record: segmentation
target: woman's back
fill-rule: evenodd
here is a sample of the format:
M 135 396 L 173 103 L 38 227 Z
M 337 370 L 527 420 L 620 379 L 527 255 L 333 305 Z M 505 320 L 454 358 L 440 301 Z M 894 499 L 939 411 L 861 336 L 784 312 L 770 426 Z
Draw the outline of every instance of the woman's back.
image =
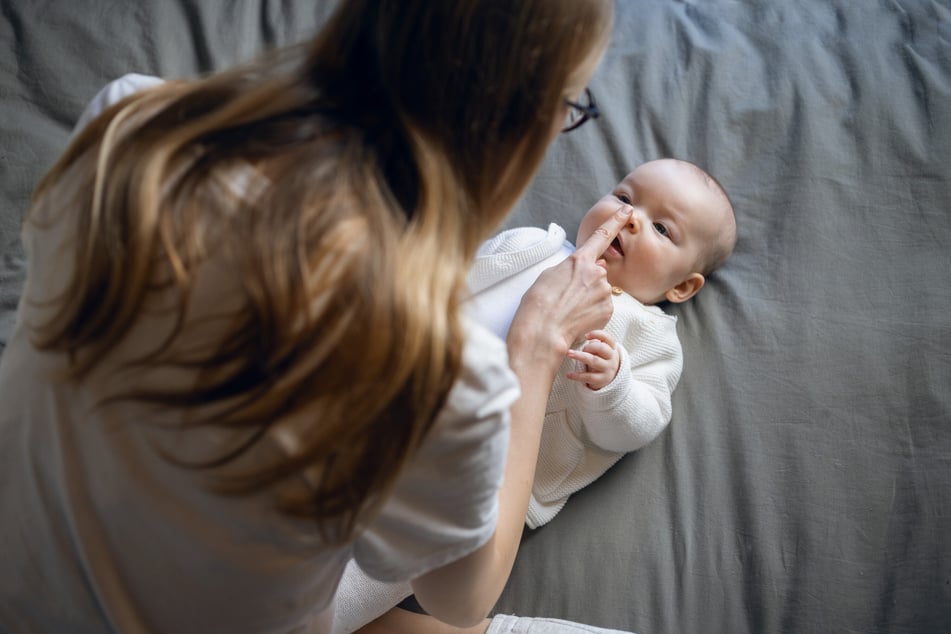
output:
M 61 213 L 59 222 L 27 232 L 31 266 L 19 326 L 0 362 L 0 534 L 4 535 L 4 574 L 0 576 L 0 622 L 24 631 L 176 631 L 283 632 L 312 619 L 314 606 L 327 605 L 346 560 L 355 555 L 375 573 L 402 579 L 460 555 L 484 540 L 491 527 L 507 436 L 507 407 L 517 394 L 501 343 L 474 327 L 464 360 L 465 368 L 430 439 L 421 446 L 418 463 L 405 474 L 378 521 L 352 545 L 333 546 L 323 543 L 314 521 L 290 518 L 275 509 L 273 491 L 238 497 L 223 496 L 209 489 L 205 471 L 176 465 L 155 449 L 164 449 L 180 460 L 202 460 L 230 446 L 231 435 L 213 427 L 182 430 L 182 412 L 127 400 L 100 402 L 120 389 L 142 384 L 183 386 L 196 379 L 196 370 L 124 368 L 124 363 L 155 342 L 155 337 L 172 326 L 173 313 L 156 309 L 137 323 L 120 345 L 81 382 L 49 381 L 49 377 L 66 369 L 66 354 L 36 350 L 23 324 L 42 318 L 43 302 L 32 302 L 58 290 L 70 267 L 69 250 L 56 249 L 71 216 Z M 214 314 L 225 314 L 233 275 L 211 262 L 200 273 L 192 316 L 200 327 L 183 331 L 204 342 L 216 332 Z M 453 494 L 431 500 L 428 475 L 440 471 Z M 255 449 L 256 453 L 285 451 L 293 437 L 278 435 Z M 405 515 L 405 509 L 418 505 L 444 509 L 424 522 Z M 471 414 L 476 408 L 496 414 L 480 418 Z M 61 597 L 54 607 L 43 598 L 52 595 Z
M 216 350 L 241 309 L 242 281 L 224 253 L 213 251 L 196 270 L 184 322 L 177 322 L 178 293 L 173 285 L 151 293 L 128 333 L 79 381 L 55 380 L 68 372 L 69 354 L 37 349 L 30 341 L 30 326 L 47 321 L 74 268 L 77 214 L 52 206 L 61 194 L 56 188 L 33 209 L 23 237 L 30 262 L 17 328 L 0 362 L 0 534 L 14 539 L 3 547 L 6 572 L 1 578 L 0 622 L 21 624 L 24 631 L 91 630 L 203 632 L 281 632 L 313 619 L 313 609 L 330 603 L 337 578 L 350 557 L 357 556 L 368 569 L 400 577 L 418 573 L 483 541 L 494 516 L 494 499 L 505 449 L 508 406 L 518 393 L 501 343 L 472 326 L 463 372 L 419 457 L 426 466 L 407 471 L 382 517 L 386 530 L 371 529 L 352 545 L 326 544 L 312 519 L 294 519 L 276 509 L 281 486 L 242 496 L 224 496 L 209 487 L 208 471 L 174 463 L 204 463 L 233 448 L 238 432 L 213 426 L 186 427 L 191 410 L 155 406 L 136 399 L 111 399 L 143 387 L 185 391 L 200 382 L 204 368 L 134 363 L 178 328 L 175 351 Z M 294 420 L 285 420 L 283 426 L 241 458 L 266 462 L 296 451 Z M 236 199 L 258 189 L 262 174 L 244 163 L 216 182 Z M 432 501 L 426 473 L 439 472 L 448 450 L 454 463 L 442 466 L 443 476 L 455 480 L 451 496 Z M 444 508 L 441 520 L 389 517 L 407 503 Z M 42 600 L 52 586 L 63 599 L 54 610 Z M 410 535 L 414 536 L 415 552 L 394 549 Z M 65 175 L 61 188 L 76 180 L 75 170 Z M 471 456 L 469 468 L 457 458 Z M 304 487 L 291 481 L 283 487 Z M 489 412 L 480 419 L 473 411 Z
M 225 497 L 209 489 L 205 471 L 178 466 L 155 450 L 161 448 L 181 460 L 202 460 L 227 448 L 230 434 L 212 427 L 183 430 L 183 410 L 158 408 L 138 400 L 102 401 L 143 385 L 181 389 L 197 381 L 197 369 L 126 366 L 173 329 L 172 297 L 155 294 L 126 337 L 80 381 L 51 380 L 67 370 L 68 354 L 42 351 L 31 345 L 28 326 L 48 318 L 49 301 L 61 292 L 74 264 L 68 236 L 74 232 L 75 214 L 59 212 L 33 225 L 23 234 L 29 255 L 29 272 L 17 329 L 0 363 L 0 440 L 1 534 L 14 541 L 3 546 L 6 573 L 0 576 L 4 609 L 0 622 L 22 624 L 20 631 L 101 631 L 110 627 L 122 631 L 279 631 L 330 600 L 333 581 L 346 560 L 349 549 L 322 547 L 313 523 L 276 514 L 271 496 L 263 493 L 237 498 Z M 235 280 L 211 261 L 201 269 L 183 345 L 208 343 L 217 330 L 213 314 L 226 315 Z M 61 598 L 52 606 L 37 601 L 52 593 Z M 33 211 L 40 216 L 49 211 L 41 206 Z M 257 451 L 278 451 L 278 447 L 261 447 Z

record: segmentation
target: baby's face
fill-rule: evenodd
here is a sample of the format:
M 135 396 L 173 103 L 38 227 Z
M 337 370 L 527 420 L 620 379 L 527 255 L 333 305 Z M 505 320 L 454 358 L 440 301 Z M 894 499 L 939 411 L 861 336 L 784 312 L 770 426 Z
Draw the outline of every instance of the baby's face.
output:
M 629 205 L 635 209 L 631 219 L 604 254 L 608 281 L 645 304 L 655 304 L 666 299 L 677 301 L 668 293 L 697 270 L 701 255 L 710 243 L 720 238 L 730 210 L 729 203 L 724 195 L 715 189 L 694 166 L 672 159 L 662 159 L 645 163 L 626 176 L 612 191 L 601 199 L 589 210 L 580 223 L 576 244 L 581 244 L 622 205 Z

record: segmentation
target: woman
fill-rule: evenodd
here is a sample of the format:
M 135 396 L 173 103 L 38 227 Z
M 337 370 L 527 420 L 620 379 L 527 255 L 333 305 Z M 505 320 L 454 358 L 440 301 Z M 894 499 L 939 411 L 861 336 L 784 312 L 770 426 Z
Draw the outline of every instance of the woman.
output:
M 341 4 L 313 42 L 199 81 L 163 83 L 113 105 L 81 131 L 38 188 L 23 235 L 31 266 L 16 330 L 0 365 L 0 528 L 5 560 L 0 573 L 0 624 L 14 631 L 325 632 L 332 616 L 334 590 L 348 559 L 382 580 L 411 579 L 419 604 L 443 622 L 466 627 L 479 621 L 494 604 L 512 566 L 525 514 L 548 387 L 569 343 L 610 316 L 610 289 L 596 260 L 625 220 L 620 213 L 572 258 L 540 280 L 516 315 L 506 346 L 464 319 L 460 306 L 471 257 L 520 196 L 601 57 L 613 19 L 609 0 L 468 0 L 453 2 L 350 0 Z

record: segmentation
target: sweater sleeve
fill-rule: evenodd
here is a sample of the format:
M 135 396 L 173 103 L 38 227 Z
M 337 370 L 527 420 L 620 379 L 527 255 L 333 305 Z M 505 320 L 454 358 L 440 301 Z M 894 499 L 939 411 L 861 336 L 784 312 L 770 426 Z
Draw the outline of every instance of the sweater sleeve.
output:
M 682 370 L 682 349 L 676 333 L 676 318 L 638 306 L 634 310 L 618 309 L 606 328 L 620 345 L 621 367 L 613 382 L 599 390 L 592 390 L 579 382 L 571 382 L 576 394 L 584 430 L 590 441 L 599 447 L 608 451 L 627 452 L 641 448 L 659 435 L 670 421 L 672 410 L 672 393 L 678 383 Z

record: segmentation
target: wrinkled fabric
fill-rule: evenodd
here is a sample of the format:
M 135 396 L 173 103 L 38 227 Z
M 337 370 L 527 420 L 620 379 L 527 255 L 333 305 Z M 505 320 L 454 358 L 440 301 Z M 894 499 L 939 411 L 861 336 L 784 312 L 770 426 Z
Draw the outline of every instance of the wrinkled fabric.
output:
M 951 263 L 951 12 L 945 0 L 755 2 L 751 0 L 616 0 L 615 30 L 603 61 L 589 85 L 602 117 L 556 139 L 534 182 L 505 226 L 561 224 L 571 236 L 586 209 L 635 165 L 668 155 L 697 162 L 724 184 L 736 207 L 740 243 L 731 259 L 689 303 L 674 308 L 684 349 L 684 373 L 674 397 L 671 426 L 650 445 L 624 458 L 599 480 L 574 496 L 553 522 L 527 535 L 497 610 L 648 632 L 923 632 L 948 630 L 951 619 L 951 299 L 947 281 Z M 106 81 L 132 71 L 168 77 L 187 77 L 249 58 L 259 49 L 304 38 L 328 13 L 332 3 L 297 0 L 71 2 L 0 0 L 0 342 L 10 335 L 25 268 L 18 235 L 31 190 L 59 154 L 82 107 Z

